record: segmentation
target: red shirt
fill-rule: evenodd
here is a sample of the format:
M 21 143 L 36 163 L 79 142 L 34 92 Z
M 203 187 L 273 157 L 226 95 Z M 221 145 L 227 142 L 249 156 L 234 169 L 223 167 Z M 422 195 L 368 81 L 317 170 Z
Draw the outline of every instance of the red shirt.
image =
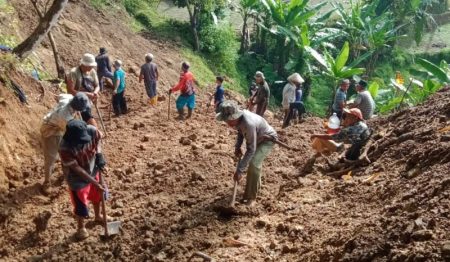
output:
M 177 85 L 172 88 L 172 92 L 176 92 L 176 91 L 180 90 L 181 94 L 189 94 L 190 92 L 194 93 L 195 92 L 194 85 L 194 78 L 193 74 L 189 71 L 188 72 L 184 72 L 180 74 L 180 79 Z

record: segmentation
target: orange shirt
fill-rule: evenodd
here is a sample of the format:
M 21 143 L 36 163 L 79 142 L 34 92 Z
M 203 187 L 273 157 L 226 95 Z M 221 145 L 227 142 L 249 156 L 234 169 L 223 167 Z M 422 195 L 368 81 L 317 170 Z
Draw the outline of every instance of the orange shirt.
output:
M 192 88 L 192 91 L 196 91 L 194 89 L 194 78 L 193 74 L 189 71 L 188 72 L 184 72 L 180 74 L 180 79 L 177 85 L 172 88 L 171 91 L 174 92 L 179 91 L 180 89 L 181 94 L 183 94 L 188 93 L 190 88 Z

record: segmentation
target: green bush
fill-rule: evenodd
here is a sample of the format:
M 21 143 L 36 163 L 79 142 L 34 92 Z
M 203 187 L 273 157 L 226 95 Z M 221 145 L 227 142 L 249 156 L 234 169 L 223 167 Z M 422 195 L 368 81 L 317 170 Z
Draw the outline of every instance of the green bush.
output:
M 152 27 L 152 22 L 150 16 L 144 11 L 139 11 L 134 17 L 139 23 L 147 29 L 148 29 Z
M 199 34 L 201 50 L 212 64 L 217 72 L 218 73 L 231 76 L 236 76 L 237 72 L 236 67 L 238 44 L 235 33 L 229 24 L 221 24 L 219 25 L 210 25 L 203 27 Z

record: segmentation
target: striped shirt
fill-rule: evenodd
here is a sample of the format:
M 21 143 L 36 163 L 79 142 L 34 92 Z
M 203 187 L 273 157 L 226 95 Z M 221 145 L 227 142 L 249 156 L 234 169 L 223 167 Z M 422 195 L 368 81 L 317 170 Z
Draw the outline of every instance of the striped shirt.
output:
M 64 174 L 65 174 L 68 184 L 71 190 L 78 190 L 85 187 L 90 183 L 73 171 L 72 168 L 77 165 L 81 167 L 90 175 L 95 178 L 93 171 L 95 164 L 95 156 L 97 152 L 97 148 L 99 144 L 100 138 L 100 134 L 94 126 L 88 125 L 88 133 L 92 138 L 90 142 L 85 144 L 77 145 L 70 145 L 67 141 L 63 139 L 60 146 L 59 153 L 60 156 Z

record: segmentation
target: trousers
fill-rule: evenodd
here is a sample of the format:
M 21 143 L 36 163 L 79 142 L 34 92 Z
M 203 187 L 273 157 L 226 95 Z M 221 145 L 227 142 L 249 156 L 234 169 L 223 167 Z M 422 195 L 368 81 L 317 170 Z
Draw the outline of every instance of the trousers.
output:
M 269 154 L 273 148 L 274 144 L 270 141 L 266 141 L 259 144 L 256 149 L 255 153 L 249 164 L 247 171 L 246 183 L 244 195 L 244 199 L 251 200 L 256 199 L 257 194 L 261 187 L 261 182 L 262 166 L 265 159 Z
M 44 172 L 45 178 L 44 183 L 49 183 L 50 181 L 50 177 L 52 174 L 54 169 L 54 165 L 58 157 L 59 146 L 62 139 L 62 136 L 50 136 L 48 137 L 42 137 L 42 142 L 44 157 Z

